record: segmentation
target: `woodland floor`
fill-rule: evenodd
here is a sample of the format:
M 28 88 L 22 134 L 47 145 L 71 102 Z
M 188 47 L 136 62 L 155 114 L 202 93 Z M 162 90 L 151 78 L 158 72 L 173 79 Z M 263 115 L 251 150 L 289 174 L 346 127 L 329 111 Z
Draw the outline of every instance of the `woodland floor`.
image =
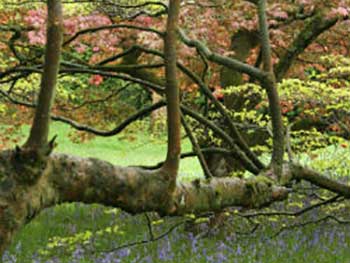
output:
M 262 262 L 266 263 L 283 262 L 336 262 L 343 263 L 350 262 L 350 224 L 340 224 L 332 220 L 325 220 L 317 224 L 311 223 L 330 214 L 346 222 L 349 209 L 349 203 L 335 203 L 311 211 L 300 217 L 257 217 L 249 220 L 242 218 L 239 214 L 250 212 L 234 210 L 227 214 L 226 225 L 207 231 L 205 219 L 198 219 L 201 224 L 196 233 L 184 231 L 182 226 L 176 229 L 159 241 L 120 249 L 115 249 L 131 242 L 149 239 L 149 232 L 147 226 L 147 219 L 145 215 L 132 216 L 118 210 L 95 205 L 67 204 L 46 210 L 19 233 L 13 245 L 3 257 L 3 262 L 17 262 L 21 263 L 34 262 L 138 262 Z M 89 156 L 104 159 L 119 165 L 150 165 L 162 160 L 166 149 L 163 136 L 135 135 L 125 133 L 117 137 L 94 139 L 85 143 L 72 143 L 68 138 L 69 129 L 63 125 L 55 124 L 53 130 L 58 136 L 58 151 L 83 156 Z M 324 171 L 335 165 L 328 160 L 335 160 L 339 174 L 348 174 L 349 165 L 348 149 L 330 147 L 311 155 L 302 157 L 300 161 L 307 162 L 311 159 Z M 303 207 L 321 202 L 315 198 L 315 193 L 324 198 L 331 196 L 304 185 L 303 191 L 310 197 L 302 201 L 300 193 L 293 194 L 291 200 L 272 206 L 265 211 L 280 210 L 297 211 Z M 175 224 L 184 220 L 183 218 L 174 218 L 161 220 L 155 215 L 149 214 L 155 236 L 164 233 Z M 188 180 L 202 173 L 196 159 L 191 158 L 182 162 L 180 172 L 182 180 Z M 183 145 L 184 150 L 190 150 L 190 145 L 186 140 Z M 252 233 L 247 233 L 257 225 L 257 229 Z M 349 181 L 345 176 L 341 180 Z M 308 222 L 304 227 L 299 225 Z

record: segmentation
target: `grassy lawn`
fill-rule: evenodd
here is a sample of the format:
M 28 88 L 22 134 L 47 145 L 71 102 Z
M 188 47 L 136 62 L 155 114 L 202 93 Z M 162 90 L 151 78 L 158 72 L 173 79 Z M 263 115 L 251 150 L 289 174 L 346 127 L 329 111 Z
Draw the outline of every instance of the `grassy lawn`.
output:
M 229 214 L 225 225 L 207 232 L 204 223 L 200 225 L 202 232 L 197 229 L 195 233 L 184 231 L 182 227 L 177 228 L 160 241 L 116 250 L 121 245 L 150 238 L 145 214 L 133 216 L 119 210 L 97 205 L 67 204 L 48 209 L 43 212 L 17 235 L 15 241 L 3 258 L 3 262 L 17 262 L 21 263 L 34 262 L 153 262 L 272 262 L 350 262 L 350 224 L 338 224 L 332 221 L 324 221 L 318 224 L 310 224 L 304 227 L 295 228 L 289 225 L 312 220 L 330 214 L 343 218 L 348 212 L 348 204 L 335 203 L 312 211 L 299 218 L 259 217 L 249 221 L 237 215 L 237 210 Z M 156 138 L 140 132 L 132 142 L 123 138 L 129 135 L 125 134 L 111 138 L 98 138 L 83 144 L 74 144 L 68 139 L 69 127 L 54 123 L 53 134 L 58 134 L 58 151 L 83 156 L 89 156 L 104 159 L 119 165 L 151 165 L 163 160 L 165 153 L 165 139 L 162 135 Z M 161 221 L 155 214 L 150 214 L 155 236 L 160 235 L 179 222 L 184 218 L 167 218 Z M 183 181 L 202 174 L 196 158 L 191 158 L 182 162 L 180 174 Z M 270 209 L 297 210 L 310 203 L 317 202 L 310 195 L 315 190 L 309 189 L 310 197 L 303 203 L 296 194 L 291 200 L 277 204 Z M 320 161 L 318 165 L 335 165 L 324 161 L 334 154 L 340 155 L 337 161 L 344 162 L 349 151 L 331 148 L 319 155 Z M 189 141 L 183 141 L 183 151 L 191 149 Z M 245 235 L 256 224 L 260 226 L 253 233 Z M 277 230 L 287 228 L 275 237 Z M 344 169 L 348 167 L 345 162 Z
M 120 166 L 139 165 L 153 165 L 164 160 L 166 153 L 166 137 L 163 135 L 157 135 L 153 136 L 146 132 L 141 131 L 135 135 L 131 135 L 126 132 L 114 137 L 97 137 L 85 143 L 73 143 L 69 137 L 69 135 L 72 130 L 66 125 L 59 123 L 53 123 L 51 130 L 50 138 L 58 134 L 56 152 L 61 152 L 84 157 L 92 157 L 99 158 Z M 203 175 L 197 158 L 193 157 L 194 158 L 187 158 L 181 161 L 180 170 L 180 178 L 191 178 Z M 183 140 L 182 145 L 182 152 L 191 151 L 191 146 L 189 140 Z M 28 127 L 24 127 L 21 138 L 25 138 L 28 133 Z

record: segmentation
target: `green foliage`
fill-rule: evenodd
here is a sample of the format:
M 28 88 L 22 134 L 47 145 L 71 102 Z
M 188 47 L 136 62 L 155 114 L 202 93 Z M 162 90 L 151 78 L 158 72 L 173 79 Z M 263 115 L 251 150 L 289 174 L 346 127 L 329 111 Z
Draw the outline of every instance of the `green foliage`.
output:
M 289 138 L 292 149 L 295 153 L 308 153 L 317 149 L 333 145 L 346 145 L 346 140 L 350 135 L 350 120 L 349 116 L 350 108 L 350 59 L 339 56 L 329 56 L 321 58 L 324 64 L 324 70 L 315 70 L 311 68 L 308 71 L 308 78 L 303 80 L 299 79 L 286 79 L 277 85 L 280 96 L 280 102 L 285 126 L 290 128 L 290 134 Z M 259 85 L 249 83 L 243 85 L 226 88 L 223 92 L 226 96 L 240 98 L 235 101 L 235 109 L 231 113 L 233 120 L 248 128 L 241 130 L 247 134 L 248 139 L 259 136 L 259 130 L 271 134 L 271 123 L 268 104 L 265 92 Z M 263 138 L 258 142 L 254 142 L 253 149 L 258 152 L 265 152 L 271 149 L 272 139 Z M 210 112 L 210 116 L 221 126 L 225 129 L 226 125 L 221 116 L 216 112 Z M 217 145 L 221 145 L 221 141 L 214 137 L 210 137 L 213 144 Z

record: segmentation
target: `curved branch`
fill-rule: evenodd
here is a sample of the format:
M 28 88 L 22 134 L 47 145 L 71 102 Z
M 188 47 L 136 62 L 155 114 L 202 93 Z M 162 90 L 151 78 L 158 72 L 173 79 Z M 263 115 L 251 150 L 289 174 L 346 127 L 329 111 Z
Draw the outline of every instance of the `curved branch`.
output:
M 233 151 L 228 150 L 223 148 L 215 147 L 212 147 L 208 148 L 202 148 L 199 150 L 203 153 L 217 153 L 229 156 L 231 156 L 234 154 Z M 163 161 L 153 165 L 143 165 L 131 166 L 134 167 L 138 167 L 143 169 L 152 170 L 158 169 L 161 168 L 164 163 L 164 161 Z M 189 157 L 194 157 L 198 156 L 198 152 L 196 151 L 194 152 L 189 152 L 183 153 L 180 155 L 180 159 L 191 158 Z
M 107 1 L 109 2 L 104 2 L 104 4 L 115 6 L 119 8 L 128 9 L 135 9 L 140 8 L 147 7 L 152 5 L 153 7 L 155 5 L 163 7 L 167 12 L 168 10 L 168 6 L 164 3 L 160 1 L 147 1 L 143 3 L 139 4 L 132 4 L 128 5 L 124 4 L 120 4 L 113 2 L 111 2 Z
M 116 135 L 121 132 L 129 125 L 135 121 L 143 117 L 148 115 L 149 113 L 158 109 L 165 106 L 167 104 L 163 101 L 159 101 L 159 102 L 152 105 L 148 107 L 146 107 L 137 112 L 126 119 L 120 124 L 110 131 L 98 130 L 89 126 L 80 124 L 70 119 L 62 117 L 63 116 L 50 115 L 53 120 L 68 124 L 77 130 L 82 131 L 84 131 L 92 133 L 92 134 L 104 137 L 112 136 Z
M 103 76 L 116 78 L 136 83 L 149 88 L 153 90 L 158 93 L 163 94 L 165 90 L 163 89 L 165 88 L 155 83 L 137 78 L 132 77 L 122 74 L 115 73 L 111 72 L 106 72 L 101 70 L 86 68 L 65 68 L 61 70 L 60 69 L 60 73 L 68 73 L 75 74 L 82 73 L 91 74 L 95 74 Z
M 304 28 L 302 29 L 294 40 L 286 50 L 285 54 L 281 57 L 278 63 L 276 64 L 275 69 L 276 81 L 281 81 L 297 57 L 320 35 L 327 30 L 334 26 L 339 20 L 338 18 L 327 18 L 327 16 L 321 13 L 317 13 L 313 17 L 308 19 L 305 24 Z
M 343 201 L 340 197 L 339 195 L 332 197 L 321 202 L 316 203 L 312 205 L 306 207 L 294 212 L 292 211 L 284 211 L 266 212 L 246 213 L 240 214 L 238 215 L 247 218 L 257 217 L 262 216 L 280 216 L 297 217 L 302 215 L 317 208 L 321 207 L 325 205 L 331 204 L 335 202 Z
M 128 83 L 123 86 L 112 92 L 110 94 L 103 98 L 92 100 L 82 102 L 80 105 L 75 106 L 70 109 L 68 109 L 74 111 L 82 108 L 88 105 L 97 104 L 106 102 L 112 98 L 118 95 L 126 89 L 132 84 L 130 83 Z
M 133 122 L 147 115 L 151 112 L 160 108 L 166 105 L 165 101 L 160 101 L 148 107 L 145 107 L 129 117 L 120 124 L 113 129 L 109 131 L 99 130 L 94 128 L 90 126 L 81 124 L 71 119 L 56 115 L 51 114 L 51 118 L 52 120 L 61 122 L 69 125 L 73 128 L 80 131 L 85 131 L 95 135 L 106 137 L 116 135 L 125 129 L 129 125 Z M 36 108 L 36 105 L 31 103 L 17 100 L 13 98 L 7 93 L 4 91 L 0 90 L 0 94 L 7 98 L 12 104 L 19 105 L 31 108 Z
M 80 36 L 85 34 L 98 32 L 98 31 L 115 29 L 119 28 L 123 28 L 136 30 L 148 32 L 153 33 L 157 35 L 162 38 L 164 37 L 164 33 L 155 29 L 139 26 L 127 24 L 111 24 L 113 25 L 108 25 L 97 27 L 84 29 L 84 30 L 79 31 L 63 43 L 63 47 L 69 44 L 79 37 Z
M 350 198 L 350 186 L 346 184 L 339 182 L 317 172 L 313 170 L 302 166 L 297 164 L 290 164 L 290 168 L 291 170 L 292 176 L 294 179 L 305 180 L 324 189 L 326 189 L 330 191 L 338 194 L 347 198 Z
M 132 46 L 120 53 L 115 55 L 102 60 L 95 65 L 101 66 L 117 60 L 117 59 L 122 58 L 130 54 L 134 53 L 137 49 L 138 46 L 136 45 L 134 45 Z
M 162 63 L 159 63 L 155 64 L 121 64 L 110 66 L 92 66 L 89 68 L 99 70 L 117 72 L 128 73 L 134 71 L 142 69 L 151 69 L 160 68 L 166 66 Z
M 265 73 L 259 69 L 244 63 L 238 60 L 218 54 L 213 52 L 201 42 L 197 40 L 193 40 L 187 37 L 187 36 L 182 29 L 178 29 L 179 36 L 183 43 L 190 47 L 193 47 L 200 51 L 208 60 L 239 72 L 247 74 L 253 78 L 261 80 L 265 75 Z
M 181 105 L 181 109 L 184 113 L 211 129 L 222 139 L 229 144 L 229 145 L 233 150 L 233 157 L 240 161 L 241 165 L 247 169 L 249 171 L 254 174 L 259 174 L 260 170 L 256 166 L 246 155 L 235 143 L 233 139 L 226 133 L 220 128 L 215 125 L 214 123 L 188 108 L 183 105 Z

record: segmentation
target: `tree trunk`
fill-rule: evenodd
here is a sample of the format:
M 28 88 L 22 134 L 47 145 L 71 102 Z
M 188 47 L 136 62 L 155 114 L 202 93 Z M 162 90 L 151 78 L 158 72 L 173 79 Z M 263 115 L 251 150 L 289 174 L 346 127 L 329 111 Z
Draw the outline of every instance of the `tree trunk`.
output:
M 209 180 L 197 180 L 190 183 L 182 183 L 175 186 L 174 195 L 168 196 L 169 180 L 169 175 L 161 170 L 152 171 L 135 168 L 125 168 L 116 166 L 101 160 L 90 158 L 82 158 L 61 154 L 53 154 L 49 157 L 46 167 L 41 176 L 34 184 L 29 185 L 18 176 L 18 171 L 25 171 L 28 175 L 32 172 L 30 164 L 26 166 L 21 160 L 17 160 L 15 151 L 0 152 L 0 254 L 4 251 L 11 241 L 15 233 L 45 208 L 65 202 L 97 203 L 109 206 L 118 207 L 130 213 L 139 213 L 147 211 L 156 211 L 163 215 L 184 215 L 190 213 L 198 214 L 209 211 L 219 211 L 226 207 L 234 206 L 255 207 L 262 207 L 272 202 L 286 198 L 288 193 L 287 188 L 275 186 L 271 180 L 259 176 L 249 180 L 244 180 L 237 178 L 220 178 Z
M 176 55 L 177 35 L 177 27 L 180 8 L 180 0 L 169 0 L 169 6 L 166 30 L 166 35 L 164 41 L 164 54 L 165 64 L 166 86 L 165 95 L 166 93 L 167 109 L 167 121 L 168 131 L 167 129 L 168 140 L 167 155 L 164 164 L 161 169 L 165 172 L 169 174 L 169 180 L 170 184 L 169 195 L 174 188 L 179 167 L 181 148 L 181 127 L 180 104 L 180 99 L 177 78 L 177 59 Z
M 44 71 L 42 77 L 41 84 L 36 111 L 29 137 L 25 145 L 28 149 L 45 151 L 47 147 L 49 129 L 50 113 L 54 97 L 60 61 L 61 48 L 63 39 L 63 20 L 62 5 L 60 0 L 48 0 L 47 3 L 48 8 L 47 31 L 47 41 L 45 53 L 45 58 Z

